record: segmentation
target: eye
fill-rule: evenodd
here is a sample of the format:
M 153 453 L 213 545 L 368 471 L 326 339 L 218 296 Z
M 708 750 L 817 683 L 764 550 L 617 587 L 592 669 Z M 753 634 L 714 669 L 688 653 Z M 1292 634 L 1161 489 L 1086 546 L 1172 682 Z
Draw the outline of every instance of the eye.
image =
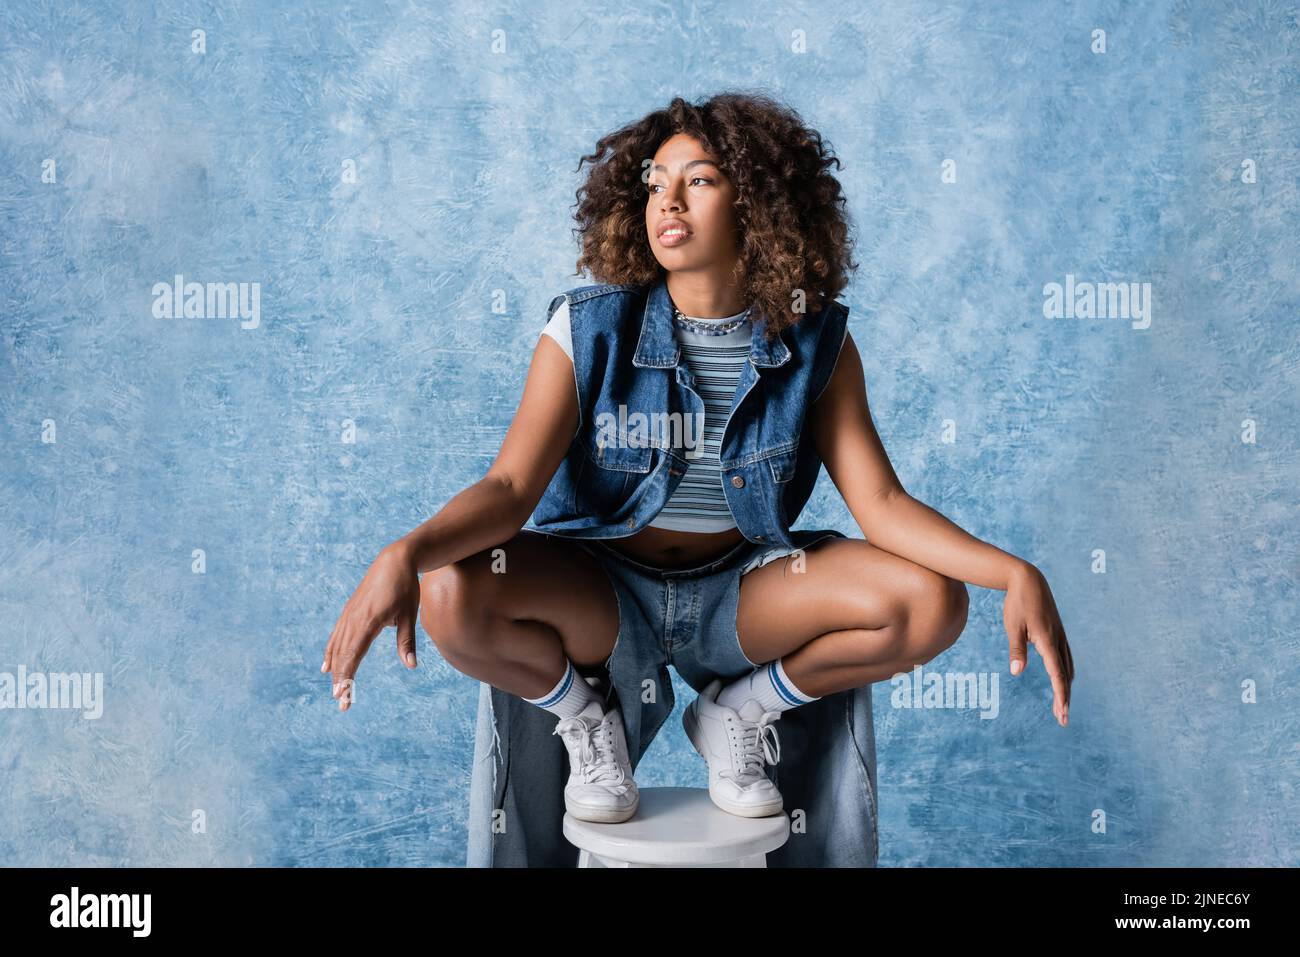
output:
M 693 178 L 688 182 L 693 183 L 697 181 L 701 181 L 712 185 L 715 181 L 706 177 L 697 177 L 699 176 Z M 654 196 L 656 188 L 663 188 L 662 185 L 652 183 L 648 185 L 648 192 Z

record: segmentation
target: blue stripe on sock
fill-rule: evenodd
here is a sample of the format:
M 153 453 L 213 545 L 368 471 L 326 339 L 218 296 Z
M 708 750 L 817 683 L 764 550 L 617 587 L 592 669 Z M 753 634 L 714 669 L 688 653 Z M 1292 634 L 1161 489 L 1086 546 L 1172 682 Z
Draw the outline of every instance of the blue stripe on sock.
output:
M 574 673 L 573 664 L 569 662 L 566 672 L 565 679 L 559 690 L 546 701 L 536 702 L 541 707 L 546 708 L 562 699 L 572 685 Z
M 781 682 L 777 674 L 776 661 L 769 666 L 769 673 L 774 688 L 781 697 L 792 705 L 800 705 L 808 702 L 803 699 L 798 697 Z

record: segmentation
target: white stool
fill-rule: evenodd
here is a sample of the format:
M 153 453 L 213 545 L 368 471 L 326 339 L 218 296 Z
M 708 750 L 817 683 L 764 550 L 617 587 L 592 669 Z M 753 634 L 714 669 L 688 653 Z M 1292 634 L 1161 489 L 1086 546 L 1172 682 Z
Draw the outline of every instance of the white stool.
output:
M 789 837 L 789 818 L 785 812 L 761 818 L 744 818 L 725 812 L 712 803 L 706 788 L 641 788 L 638 810 L 629 821 L 613 824 L 581 821 L 566 813 L 563 819 L 563 833 L 580 851 L 578 867 L 766 867 L 765 854 L 782 846 Z

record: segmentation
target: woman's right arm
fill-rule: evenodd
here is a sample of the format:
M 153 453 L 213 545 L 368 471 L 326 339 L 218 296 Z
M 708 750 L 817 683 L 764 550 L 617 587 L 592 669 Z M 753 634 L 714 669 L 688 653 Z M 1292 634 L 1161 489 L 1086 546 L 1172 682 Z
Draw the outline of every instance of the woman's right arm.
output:
M 498 453 L 484 477 L 454 496 L 437 514 L 401 538 L 384 547 L 345 606 L 328 641 L 321 672 L 333 674 L 333 696 L 340 699 L 340 710 L 348 710 L 355 671 L 375 638 L 390 624 L 397 628 L 398 657 L 411 668 L 416 667 L 415 632 L 420 596 L 418 573 L 433 570 L 512 539 L 524 525 L 564 457 L 578 428 L 579 414 L 572 361 L 549 335 L 542 335 L 535 349 L 521 400 Z

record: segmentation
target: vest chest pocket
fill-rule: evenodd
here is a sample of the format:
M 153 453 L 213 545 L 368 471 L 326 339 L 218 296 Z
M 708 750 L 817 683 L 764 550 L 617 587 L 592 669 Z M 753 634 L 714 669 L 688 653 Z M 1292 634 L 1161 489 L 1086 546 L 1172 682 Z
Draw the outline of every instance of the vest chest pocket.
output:
M 652 450 L 651 446 L 637 447 L 635 444 L 638 440 L 625 434 L 612 441 L 608 436 L 598 433 L 587 438 L 584 446 L 588 456 L 597 466 L 614 471 L 640 473 L 644 474 L 650 471 L 652 464 Z
M 772 454 L 765 459 L 771 471 L 775 483 L 784 483 L 790 481 L 795 476 L 797 465 L 797 447 L 792 447 Z
M 583 442 L 583 460 L 576 484 L 575 508 L 582 513 L 597 516 L 607 516 L 619 510 L 627 501 L 652 469 L 654 449 L 647 447 L 639 448 L 631 445 L 626 438 L 610 444 L 608 435 L 603 437 L 606 444 L 600 444 L 598 435 L 585 438 Z

